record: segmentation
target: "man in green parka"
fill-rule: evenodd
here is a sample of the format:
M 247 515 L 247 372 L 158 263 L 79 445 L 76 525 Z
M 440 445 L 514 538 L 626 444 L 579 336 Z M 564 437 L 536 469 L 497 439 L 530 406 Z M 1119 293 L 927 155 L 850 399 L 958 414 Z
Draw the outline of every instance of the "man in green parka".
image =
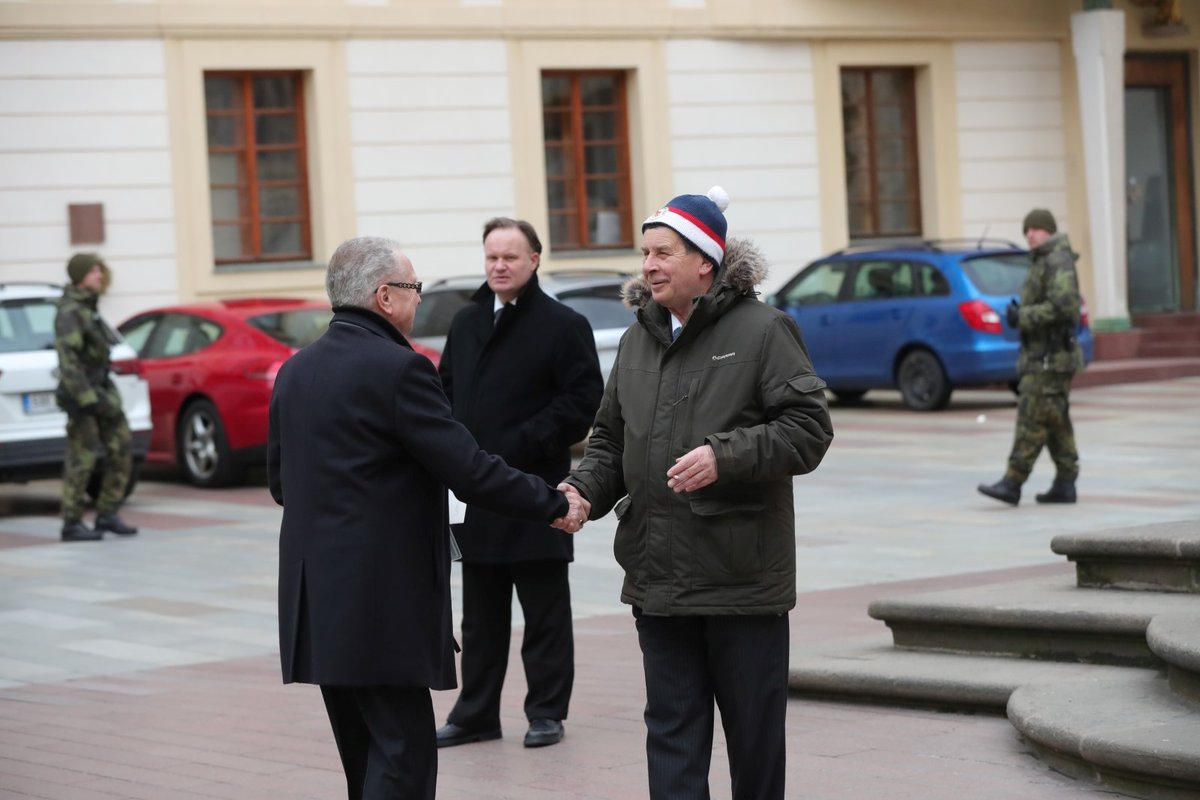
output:
M 68 414 L 67 443 L 64 464 L 62 513 L 64 522 L 61 534 L 62 541 L 89 541 L 101 539 L 105 531 L 125 535 L 137 534 L 137 528 L 127 525 L 118 514 L 132 471 L 131 432 L 124 414 L 120 394 L 110 376 L 110 344 L 97 310 L 98 300 L 110 280 L 109 268 L 95 253 L 78 253 L 66 265 L 70 283 L 64 290 L 55 321 L 55 346 L 59 360 L 59 384 L 56 394 L 57 405 Z M 99 495 L 96 502 L 97 513 L 94 530 L 82 521 L 88 483 L 95 467 L 98 452 L 103 453 L 105 467 Z
M 593 520 L 614 509 L 619 520 L 613 550 L 625 574 L 621 600 L 631 605 L 643 656 L 647 700 L 645 715 L 650 800 L 708 797 L 715 703 L 726 734 L 733 798 L 784 800 L 789 639 L 788 612 L 796 603 L 796 556 L 793 476 L 815 470 L 834 437 L 822 381 L 815 373 L 795 320 L 757 298 L 755 288 L 766 276 L 765 258 L 749 241 L 726 240 L 728 196 L 717 186 L 706 195 L 681 195 L 643 222 L 643 274 L 626 285 L 625 302 L 637 308 L 637 321 L 623 336 L 584 457 L 565 481 L 580 493 Z
M 1049 491 L 1035 495 L 1038 503 L 1075 503 L 1076 495 L 1075 483 L 1079 471 L 1077 450 L 1069 410 L 1069 394 L 1073 375 L 1083 367 L 1083 354 L 1076 335 L 1081 315 L 1081 300 L 1075 266 L 1077 255 L 1072 250 L 1066 234 L 1058 233 L 1055 218 L 1047 209 L 1033 209 L 1024 219 L 1024 232 L 1033 262 L 1022 287 L 1020 303 L 1013 301 L 1007 309 L 1008 325 L 1020 331 L 1021 343 L 1018 365 L 1019 395 L 1015 437 L 1006 472 L 998 483 L 978 485 L 980 493 L 1014 506 L 1019 503 L 1022 487 L 1044 445 L 1048 449 L 1057 471 Z

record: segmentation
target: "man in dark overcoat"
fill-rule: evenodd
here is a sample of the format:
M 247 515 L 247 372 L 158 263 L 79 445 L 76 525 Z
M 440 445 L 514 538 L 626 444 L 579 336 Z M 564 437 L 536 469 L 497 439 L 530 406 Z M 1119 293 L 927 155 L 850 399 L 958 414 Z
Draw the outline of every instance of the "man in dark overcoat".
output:
M 456 416 L 488 451 L 502 456 L 508 463 L 557 485 L 570 469 L 570 446 L 586 437 L 604 389 L 593 334 L 586 318 L 542 292 L 536 278 L 542 247 L 536 231 L 528 222 L 496 217 L 485 224 L 483 234 L 486 282 L 453 320 L 438 370 Z M 508 661 L 514 586 L 526 621 L 521 650 L 528 689 L 523 709 L 530 724 L 523 743 L 528 747 L 552 745 L 562 739 L 574 677 L 573 638 L 568 569 L 574 551 L 570 535 L 549 531 L 544 522 L 515 520 L 471 503 L 457 533 L 463 556 L 463 687 L 446 725 L 437 731 L 439 747 L 500 738 L 500 695 Z
M 281 665 L 284 681 L 319 684 L 347 778 L 350 799 L 434 798 L 437 769 L 435 723 L 429 690 L 456 686 L 449 586 L 450 554 L 446 486 L 466 501 L 512 516 L 578 531 L 580 511 L 544 480 L 518 471 L 480 449 L 466 428 L 454 420 L 432 363 L 412 350 L 407 339 L 422 289 L 410 262 L 393 240 L 361 237 L 342 243 L 330 260 L 325 284 L 335 313 L 326 334 L 288 360 L 278 372 L 269 412 L 268 479 L 272 497 L 283 506 L 278 585 Z

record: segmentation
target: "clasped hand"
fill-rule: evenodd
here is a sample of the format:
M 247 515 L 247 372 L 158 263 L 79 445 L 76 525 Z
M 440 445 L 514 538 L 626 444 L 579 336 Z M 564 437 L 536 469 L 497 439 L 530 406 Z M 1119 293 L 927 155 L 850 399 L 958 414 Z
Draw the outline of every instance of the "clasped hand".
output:
M 568 512 L 564 516 L 557 519 L 550 525 L 555 528 L 573 534 L 579 531 L 590 514 L 591 505 L 578 491 L 574 486 L 561 482 L 556 488 L 565 495 L 569 504 Z

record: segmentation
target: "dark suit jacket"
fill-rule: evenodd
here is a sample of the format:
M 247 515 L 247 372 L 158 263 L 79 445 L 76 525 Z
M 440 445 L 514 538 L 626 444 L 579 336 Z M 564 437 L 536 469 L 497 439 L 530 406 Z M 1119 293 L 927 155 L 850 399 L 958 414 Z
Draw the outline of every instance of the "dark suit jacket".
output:
M 493 324 L 495 295 L 485 283 L 452 322 L 439 367 L 443 386 L 452 404 L 454 416 L 470 430 L 484 449 L 502 456 L 510 464 L 556 485 L 570 470 L 570 446 L 587 436 L 604 390 L 592 328 L 583 316 L 542 292 L 535 272 L 518 298 Z M 515 520 L 470 504 L 464 524 L 455 528 L 464 562 L 509 563 L 533 560 L 572 560 L 572 535 L 548 529 L 543 523 Z
M 444 689 L 456 686 L 450 607 L 446 485 L 466 501 L 545 523 L 566 513 L 567 501 L 546 482 L 508 467 L 499 457 L 482 452 L 467 430 L 454 420 L 432 364 L 414 350 L 385 319 L 362 309 L 340 308 L 322 337 L 289 359 L 278 372 L 270 407 L 268 475 L 271 494 L 283 507 L 279 570 L 280 651 L 284 681 L 333 685 L 405 685 Z

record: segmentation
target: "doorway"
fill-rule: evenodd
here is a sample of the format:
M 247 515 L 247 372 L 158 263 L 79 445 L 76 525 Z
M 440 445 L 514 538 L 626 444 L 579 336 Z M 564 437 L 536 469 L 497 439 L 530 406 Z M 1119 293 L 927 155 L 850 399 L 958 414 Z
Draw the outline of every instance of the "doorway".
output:
M 1128 55 L 1125 60 L 1125 100 L 1128 296 L 1130 313 L 1191 311 L 1197 308 L 1194 213 L 1187 56 L 1173 55 Z

